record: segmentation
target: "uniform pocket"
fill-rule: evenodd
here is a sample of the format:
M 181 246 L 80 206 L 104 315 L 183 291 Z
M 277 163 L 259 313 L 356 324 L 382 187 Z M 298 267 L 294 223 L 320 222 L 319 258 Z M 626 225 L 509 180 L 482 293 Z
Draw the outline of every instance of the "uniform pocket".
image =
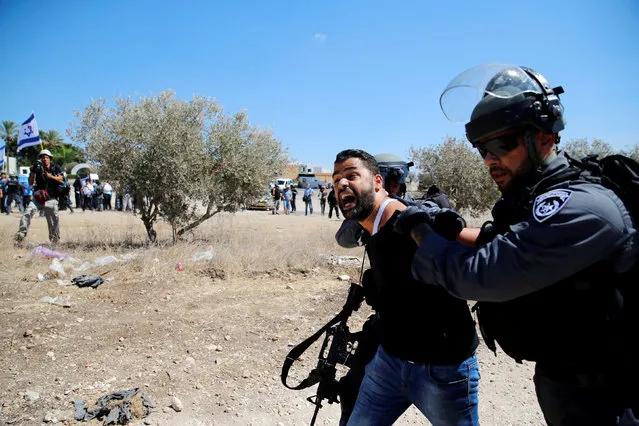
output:
M 428 373 L 431 380 L 438 385 L 450 385 L 468 382 L 470 368 L 467 360 L 458 365 L 428 365 Z

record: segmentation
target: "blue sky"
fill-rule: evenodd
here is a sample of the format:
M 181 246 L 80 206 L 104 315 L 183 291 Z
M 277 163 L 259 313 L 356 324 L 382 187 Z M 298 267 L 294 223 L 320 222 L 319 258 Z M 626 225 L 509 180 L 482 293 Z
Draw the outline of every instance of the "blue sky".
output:
M 331 168 L 336 152 L 346 148 L 362 148 L 372 153 L 391 152 L 404 157 L 411 145 L 418 147 L 439 143 L 445 135 L 464 136 L 464 126 L 448 122 L 439 108 L 439 96 L 450 80 L 465 69 L 488 61 L 528 65 L 546 76 L 551 85 L 563 85 L 566 91 L 562 97 L 568 122 L 563 138 L 598 137 L 618 148 L 639 143 L 639 108 L 637 80 L 639 59 L 639 2 L 632 0 L 604 1 L 580 0 L 520 2 L 512 1 L 350 1 L 314 0 L 126 1 L 0 0 L 0 46 L 3 52 L 0 69 L 0 120 L 24 121 L 34 110 L 41 130 L 55 129 L 64 134 L 74 112 L 90 102 L 90 98 L 154 94 L 170 88 L 184 99 L 198 93 L 216 98 L 231 113 L 245 108 L 252 123 L 272 128 L 295 160 Z

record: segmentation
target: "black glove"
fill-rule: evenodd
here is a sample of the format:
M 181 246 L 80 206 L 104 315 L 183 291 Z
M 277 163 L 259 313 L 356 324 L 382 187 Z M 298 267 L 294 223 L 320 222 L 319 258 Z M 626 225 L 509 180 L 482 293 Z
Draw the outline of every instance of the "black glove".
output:
M 335 235 L 335 239 L 340 246 L 346 248 L 352 248 L 365 245 L 370 237 L 370 234 L 355 220 L 344 220 L 340 228 Z
M 466 225 L 465 220 L 455 211 L 451 209 L 441 209 L 436 213 L 433 226 L 432 226 L 433 230 L 446 239 L 452 241 L 456 240 L 457 236 Z
M 394 231 L 400 234 L 408 235 L 415 226 L 421 223 L 425 223 L 432 226 L 434 222 L 429 213 L 425 210 L 417 206 L 410 206 L 402 211 L 395 222 L 394 227 Z

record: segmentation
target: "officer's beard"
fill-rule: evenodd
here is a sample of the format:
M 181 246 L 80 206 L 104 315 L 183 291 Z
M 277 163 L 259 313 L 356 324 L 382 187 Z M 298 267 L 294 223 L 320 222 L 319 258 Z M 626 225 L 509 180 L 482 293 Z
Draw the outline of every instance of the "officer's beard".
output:
M 374 208 L 375 194 L 374 188 L 372 182 L 371 183 L 370 187 L 360 192 L 352 188 L 348 188 L 340 192 L 338 202 L 338 204 L 345 219 L 353 219 L 358 221 L 362 221 L 369 217 Z
M 527 187 L 534 178 L 535 174 L 529 159 L 527 158 L 517 169 L 513 170 L 508 169 L 497 166 L 494 166 L 489 169 L 490 174 L 497 173 L 505 174 L 509 176 L 509 180 L 502 185 L 497 185 L 500 191 L 505 198 Z

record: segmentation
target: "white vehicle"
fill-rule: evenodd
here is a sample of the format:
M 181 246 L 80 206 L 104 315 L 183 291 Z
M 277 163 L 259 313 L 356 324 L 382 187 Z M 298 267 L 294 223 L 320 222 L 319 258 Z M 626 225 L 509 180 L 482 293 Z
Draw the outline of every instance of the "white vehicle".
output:
M 278 178 L 277 180 L 277 184 L 281 191 L 282 190 L 286 187 L 284 186 L 289 186 L 289 187 L 293 185 L 293 181 L 291 179 L 283 178 Z

